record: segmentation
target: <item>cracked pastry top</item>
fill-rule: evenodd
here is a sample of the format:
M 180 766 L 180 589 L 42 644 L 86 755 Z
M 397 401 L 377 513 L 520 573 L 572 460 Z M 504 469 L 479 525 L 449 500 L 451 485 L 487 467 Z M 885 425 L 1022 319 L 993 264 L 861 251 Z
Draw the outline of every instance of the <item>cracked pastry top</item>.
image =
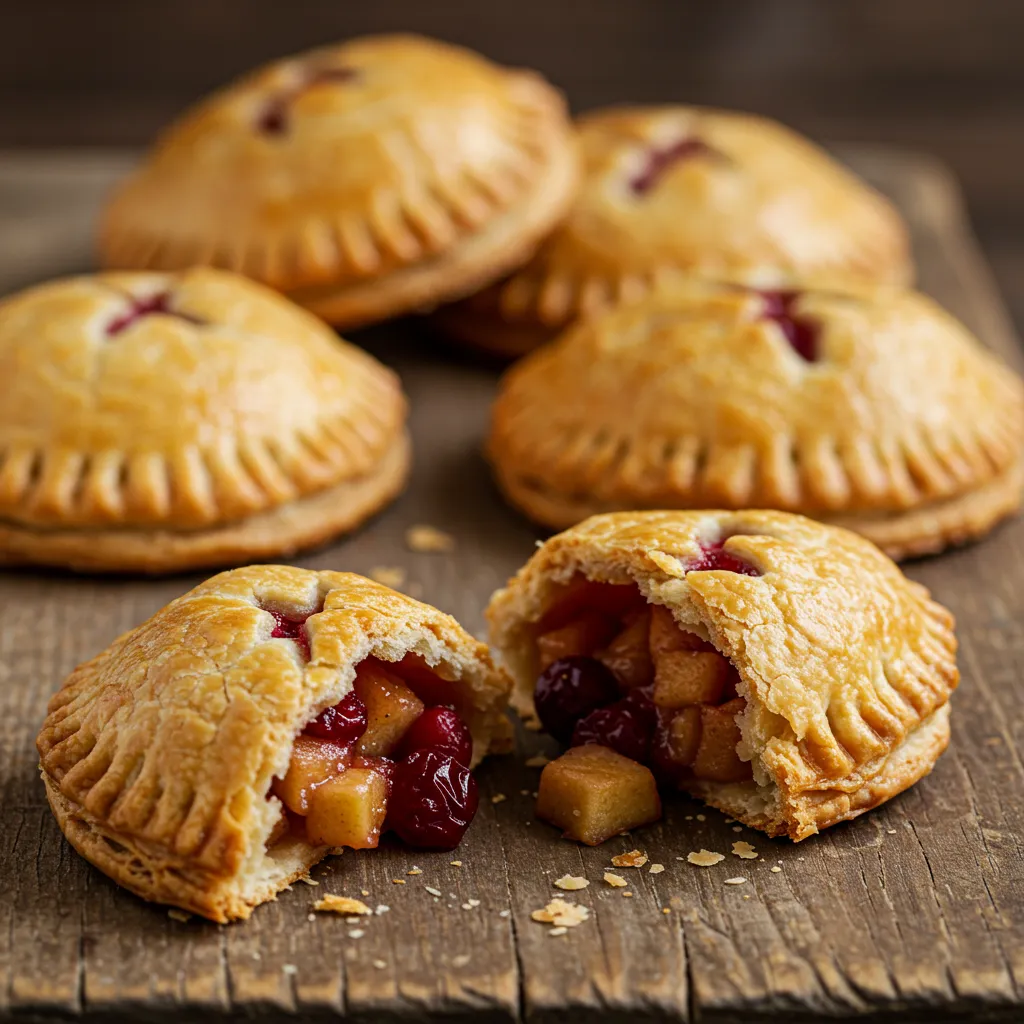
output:
M 100 247 L 106 265 L 122 269 L 174 270 L 194 264 L 212 264 L 258 278 L 340 327 L 375 321 L 457 297 L 484 286 L 521 263 L 567 209 L 576 182 L 577 156 L 561 94 L 532 72 L 502 68 L 465 49 L 410 35 L 366 37 L 296 55 L 260 68 L 199 103 L 164 132 L 139 169 L 115 192 L 102 221 Z
M 72 673 L 51 700 L 37 742 L 48 799 L 62 831 L 78 852 L 121 885 L 146 899 L 172 904 L 218 921 L 248 917 L 254 907 L 277 894 L 337 847 L 374 848 L 384 827 L 416 847 L 449 848 L 459 841 L 476 808 L 477 792 L 470 770 L 488 751 L 506 749 L 511 734 L 504 710 L 511 681 L 493 663 L 485 646 L 468 635 L 451 616 L 357 575 L 268 565 L 233 570 L 214 577 L 173 602 Z
M 649 512 L 601 514 L 547 541 L 489 604 L 492 644 L 514 675 L 515 707 L 573 746 L 566 756 L 546 765 L 539 789 L 543 815 L 590 844 L 659 816 L 658 804 L 631 820 L 635 808 L 610 806 L 614 792 L 623 804 L 645 796 L 641 777 L 648 767 L 662 785 L 690 792 L 749 826 L 797 840 L 870 809 L 902 791 L 928 772 L 949 741 L 949 695 L 958 682 L 952 616 L 874 546 L 850 532 L 787 513 L 766 511 Z M 606 796 L 602 807 L 592 797 L 595 785 Z M 579 828 L 582 816 L 598 831 Z
M 907 230 L 889 203 L 812 143 L 776 122 L 740 113 L 680 106 L 641 108 L 614 108 L 585 115 L 577 124 L 584 176 L 570 213 L 527 264 L 504 281 L 438 313 L 442 326 L 462 341 L 515 357 L 543 342 L 579 316 L 591 314 L 619 300 L 638 297 L 667 274 L 683 274 L 768 288 L 785 288 L 817 282 L 908 284 L 913 276 Z
M 81 569 L 158 572 L 265 557 L 321 542 L 355 526 L 399 493 L 407 471 L 406 404 L 396 375 L 365 353 L 341 340 L 320 321 L 263 286 L 226 272 L 200 267 L 176 274 L 112 273 L 68 279 L 34 287 L 0 301 L 0 377 L 6 388 L 0 407 L 0 562 L 37 563 Z
M 563 528 L 598 512 L 638 508 L 763 507 L 796 511 L 860 531 L 895 557 L 926 553 L 979 535 L 1020 505 L 1024 394 L 1019 377 L 982 348 L 964 327 L 921 294 L 893 289 L 762 291 L 690 281 L 665 285 L 644 298 L 583 322 L 507 371 L 494 406 L 489 451 L 499 482 L 511 502 L 548 527 Z

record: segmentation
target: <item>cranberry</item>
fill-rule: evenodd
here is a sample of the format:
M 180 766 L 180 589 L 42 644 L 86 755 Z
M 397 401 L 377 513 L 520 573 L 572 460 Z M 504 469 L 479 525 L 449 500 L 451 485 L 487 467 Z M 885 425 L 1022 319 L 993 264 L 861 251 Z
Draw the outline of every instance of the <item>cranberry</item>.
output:
M 469 770 L 448 753 L 432 750 L 415 750 L 395 766 L 393 792 L 388 804 L 388 825 L 403 841 L 412 846 L 428 849 L 451 850 L 458 845 L 477 811 L 479 799 L 476 782 Z
M 289 618 L 278 612 L 270 611 L 275 621 L 275 626 L 270 636 L 276 638 L 284 638 L 294 640 L 298 646 L 306 661 L 310 659 L 310 646 L 305 624 L 307 616 L 297 619 Z
M 199 318 L 170 309 L 170 292 L 161 292 L 148 297 L 130 299 L 130 304 L 128 310 L 120 316 L 111 321 L 106 327 L 106 336 L 112 337 L 120 333 L 144 317 L 157 314 L 174 317 L 196 325 L 201 325 L 205 322 Z
M 288 125 L 288 109 L 291 103 L 303 93 L 313 87 L 335 81 L 342 82 L 351 80 L 357 74 L 354 69 L 346 67 L 335 67 L 310 71 L 298 85 L 269 98 L 257 120 L 257 128 L 265 134 L 276 135 L 284 134 Z
M 350 692 L 340 703 L 327 708 L 307 724 L 304 731 L 308 734 L 344 745 L 353 744 L 362 736 L 366 729 L 368 721 L 367 707 L 356 693 Z
M 544 729 L 550 734 L 563 742 L 569 739 L 578 720 L 601 706 L 615 701 L 619 694 L 616 678 L 607 667 L 595 659 L 584 656 L 573 656 L 552 662 L 539 676 L 534 695 L 535 707 Z
M 640 700 L 628 697 L 611 705 L 597 709 L 579 721 L 572 736 L 571 746 L 579 746 L 593 743 L 609 747 L 624 756 L 639 762 L 647 761 L 656 720 L 654 714 L 648 714 L 644 705 Z
M 400 754 L 405 755 L 418 750 L 433 750 L 451 755 L 459 764 L 469 767 L 472 754 L 472 739 L 468 728 L 455 711 L 446 707 L 432 707 L 425 710 L 413 723 L 406 732 L 399 748 Z
M 669 145 L 662 147 L 652 147 L 647 151 L 645 163 L 629 182 L 632 192 L 638 196 L 644 195 L 653 189 L 665 172 L 674 164 L 698 156 L 715 155 L 715 151 L 702 140 L 690 137 L 684 137 Z
M 765 303 L 760 318 L 769 320 L 777 324 L 791 346 L 805 361 L 812 362 L 817 359 L 819 327 L 818 322 L 793 314 L 793 307 L 799 296 L 799 291 L 763 291 L 758 293 Z
M 686 572 L 722 570 L 752 576 L 761 576 L 760 571 L 739 557 L 724 550 L 724 540 L 701 544 L 702 555 L 698 560 L 687 567 Z

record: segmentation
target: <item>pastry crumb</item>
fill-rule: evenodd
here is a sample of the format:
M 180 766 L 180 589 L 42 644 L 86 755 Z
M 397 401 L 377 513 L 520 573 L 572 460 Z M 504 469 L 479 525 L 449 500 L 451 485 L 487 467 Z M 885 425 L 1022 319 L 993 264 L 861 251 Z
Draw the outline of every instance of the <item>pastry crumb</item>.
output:
M 296 965 L 290 963 L 286 963 L 282 965 L 282 972 L 287 975 L 295 975 L 298 973 L 298 969 Z
M 422 874 L 422 869 L 414 866 L 405 873 L 410 876 L 414 876 Z
M 429 886 L 425 886 L 425 890 L 432 896 L 440 898 L 442 895 L 441 891 L 433 887 Z
M 662 913 L 663 915 L 667 915 L 671 913 L 671 912 L 670 908 L 666 907 L 662 909 Z
M 449 862 L 451 866 L 461 867 L 463 863 L 461 860 L 453 860 Z
M 453 958 L 451 962 L 453 967 L 460 968 L 465 966 L 469 963 L 471 958 L 469 954 L 459 954 Z
M 703 814 L 697 814 L 696 816 L 696 820 L 702 822 L 706 821 L 706 816 Z
M 549 932 L 549 936 L 554 937 L 565 935 L 569 929 L 565 926 L 559 926 L 552 928 Z
M 610 886 L 618 888 L 625 888 L 628 884 L 627 880 L 621 876 L 612 872 L 605 872 L 602 879 Z
M 770 869 L 772 873 L 782 873 L 782 868 L 774 864 Z
M 622 896 L 625 898 L 632 898 L 634 895 L 632 891 L 626 891 L 622 892 Z
M 508 797 L 503 793 L 496 793 L 491 798 L 491 803 L 496 805 L 505 801 Z
M 636 849 L 625 853 L 611 857 L 611 864 L 616 867 L 641 867 L 647 863 L 648 859 L 647 855 Z
M 725 885 L 739 885 L 744 884 L 748 881 L 745 877 L 739 876 L 723 880 Z
M 586 878 L 581 876 L 572 876 L 567 874 L 553 881 L 553 885 L 563 890 L 573 891 L 585 888 L 590 884 Z
M 759 855 L 752 845 L 743 841 L 737 841 L 732 844 L 732 853 L 736 856 L 742 859 L 756 859 Z
M 888 829 L 886 834 L 897 834 L 897 830 L 895 829 Z
M 526 760 L 523 764 L 527 767 L 543 767 L 550 763 L 550 759 L 543 754 L 538 754 Z
M 307 874 L 306 874 L 299 877 L 298 881 L 300 881 L 310 886 L 317 886 L 321 883 L 311 877 Z
M 176 921 L 184 923 L 190 921 L 193 915 L 178 908 L 170 908 L 167 912 L 168 917 Z
M 362 929 L 352 929 L 347 933 L 349 938 L 355 939 L 359 939 L 365 935 L 365 931 Z
M 498 916 L 501 918 L 509 918 L 511 915 L 511 911 L 506 909 L 499 912 Z
M 361 891 L 361 895 L 365 897 L 370 895 L 370 891 L 364 889 L 362 890 Z
M 372 960 L 372 966 L 376 969 L 384 969 L 387 967 L 387 963 L 383 960 L 379 959 Z
M 419 553 L 449 553 L 455 549 L 455 537 L 428 524 L 418 524 L 408 528 L 405 533 L 406 544 L 410 550 Z
M 717 864 L 725 859 L 723 854 L 702 849 L 700 851 L 690 852 L 687 856 L 687 860 L 690 864 L 701 867 L 709 867 Z
M 394 878 L 396 879 L 392 879 L 392 883 L 398 885 L 405 885 L 406 881 L 403 879 Z
M 531 918 L 535 921 L 552 924 L 558 927 L 573 927 L 578 925 L 589 918 L 590 912 L 587 907 L 571 903 L 559 898 L 551 900 L 544 908 L 531 912 Z
M 657 874 L 662 873 L 665 869 L 665 865 L 658 863 L 654 863 L 650 865 L 649 872 L 651 874 Z
M 374 912 L 361 900 L 333 894 L 325 894 L 323 898 L 317 901 L 312 908 L 316 911 L 325 911 L 351 915 L 369 915 Z
M 376 582 L 396 590 L 401 589 L 405 582 L 407 577 L 406 571 L 403 567 L 375 566 L 369 570 L 369 577 Z
M 732 831 L 736 833 L 742 832 L 742 827 L 740 826 L 732 826 Z
M 390 906 L 381 904 L 375 908 L 374 913 L 379 916 L 386 913 L 390 911 Z

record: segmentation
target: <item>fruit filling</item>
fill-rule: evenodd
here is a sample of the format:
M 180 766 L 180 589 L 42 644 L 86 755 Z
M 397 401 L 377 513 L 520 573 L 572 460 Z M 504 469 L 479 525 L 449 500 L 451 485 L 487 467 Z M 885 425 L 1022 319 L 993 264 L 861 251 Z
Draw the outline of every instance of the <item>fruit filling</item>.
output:
M 270 135 L 283 135 L 288 127 L 288 115 L 291 104 L 301 95 L 314 87 L 333 82 L 348 82 L 357 75 L 356 70 L 348 67 L 309 69 L 295 86 L 282 90 L 268 99 L 259 113 L 256 123 L 257 127 L 262 133 Z
M 662 146 L 652 146 L 645 151 L 643 164 L 629 181 L 629 186 L 634 195 L 643 196 L 654 189 L 667 170 L 676 164 L 693 157 L 713 155 L 717 152 L 701 139 L 692 137 L 683 137 L 668 145 Z
M 318 846 L 375 849 L 383 831 L 392 830 L 405 842 L 418 848 L 448 850 L 458 846 L 478 807 L 477 785 L 470 771 L 473 738 L 458 711 L 458 695 L 452 683 L 434 673 L 414 654 L 398 663 L 386 663 L 370 657 L 358 666 L 352 692 L 310 720 L 295 741 L 287 773 L 272 782 L 271 793 L 283 803 L 282 823 L 272 833 L 269 843 L 290 834 Z M 294 639 L 309 658 L 309 646 L 304 621 L 273 613 L 276 624 L 272 636 Z
M 108 323 L 106 330 L 106 337 L 116 336 L 146 316 L 159 315 L 173 317 L 195 325 L 201 325 L 205 323 L 202 319 L 170 308 L 171 296 L 169 292 L 162 292 L 146 297 L 133 297 L 129 299 L 129 307 L 125 312 Z
M 537 626 L 536 640 L 539 674 L 533 696 L 537 714 L 544 729 L 571 749 L 543 768 L 537 808 L 538 816 L 563 828 L 567 837 L 591 844 L 661 817 L 656 785 L 685 789 L 695 782 L 738 783 L 752 778 L 752 766 L 738 755 L 740 732 L 736 717 L 745 709 L 745 699 L 737 693 L 738 674 L 731 662 L 700 636 L 679 626 L 668 609 L 648 603 L 634 586 L 593 582 L 579 575 L 568 583 Z M 716 542 L 703 545 L 701 556 L 687 571 L 721 570 L 756 576 L 760 571 Z
M 792 291 L 758 291 L 764 302 L 761 318 L 771 321 L 778 325 L 786 339 L 797 354 L 806 361 L 813 362 L 818 359 L 818 344 L 819 326 L 817 322 L 794 313 L 793 307 L 800 296 L 800 292 Z

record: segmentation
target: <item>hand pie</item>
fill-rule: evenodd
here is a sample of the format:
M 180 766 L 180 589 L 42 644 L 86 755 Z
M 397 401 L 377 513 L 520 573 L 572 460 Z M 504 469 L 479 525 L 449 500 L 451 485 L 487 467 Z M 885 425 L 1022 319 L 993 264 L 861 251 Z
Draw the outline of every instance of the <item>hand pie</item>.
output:
M 593 843 L 658 815 L 638 767 L 644 766 L 666 787 L 688 791 L 753 828 L 799 840 L 880 805 L 928 773 L 949 741 L 949 695 L 958 683 L 952 616 L 875 547 L 857 535 L 785 512 L 624 512 L 597 516 L 547 541 L 489 605 L 492 642 L 514 675 L 516 707 L 575 748 L 543 769 L 538 811 L 576 838 Z
M 493 664 L 486 648 L 444 613 L 354 574 L 312 571 L 284 566 L 252 566 L 217 575 L 175 601 L 73 672 L 53 699 L 36 743 L 49 802 L 63 833 L 80 854 L 117 882 L 146 899 L 174 905 L 221 922 L 245 917 L 338 847 L 374 848 L 384 827 L 417 847 L 449 849 L 459 842 L 477 807 L 477 788 L 469 770 L 490 750 L 506 748 L 512 732 L 504 712 L 510 681 Z
M 898 290 L 767 292 L 692 282 L 664 286 L 639 301 L 581 323 L 507 372 L 494 408 L 490 453 L 501 485 L 512 502 L 542 524 L 561 529 L 598 512 L 639 508 L 774 507 L 803 513 L 862 532 L 895 558 L 929 552 L 982 534 L 1020 504 L 1024 395 L 1019 378 L 984 350 L 962 326 L 920 294 Z
M 487 284 L 524 261 L 567 209 L 576 182 L 577 160 L 561 95 L 534 73 L 504 69 L 467 50 L 412 36 L 381 36 L 322 48 L 260 68 L 189 110 L 165 132 L 140 169 L 117 191 L 102 222 L 100 245 L 105 264 L 115 268 L 173 270 L 195 264 L 211 264 L 243 273 L 274 287 L 337 326 L 347 327 L 379 320 L 464 295 Z
M 505 356 L 518 356 L 550 338 L 578 316 L 592 314 L 617 300 L 641 295 L 657 280 L 673 272 L 765 288 L 788 288 L 814 281 L 908 284 L 913 276 L 907 233 L 899 216 L 885 200 L 807 140 L 774 122 L 744 114 L 677 106 L 648 108 L 615 108 L 586 115 L 578 124 L 585 178 L 570 213 L 528 264 L 507 280 L 438 314 L 442 327 L 461 340 Z
M 6 391 L 0 406 L 0 563 L 35 563 L 86 570 L 160 572 L 263 558 L 319 543 L 358 525 L 401 491 L 409 464 L 405 400 L 396 376 L 365 353 L 343 342 L 321 322 L 262 286 L 226 272 L 199 268 L 177 274 L 120 273 L 64 280 L 29 289 L 0 302 L 0 376 Z

